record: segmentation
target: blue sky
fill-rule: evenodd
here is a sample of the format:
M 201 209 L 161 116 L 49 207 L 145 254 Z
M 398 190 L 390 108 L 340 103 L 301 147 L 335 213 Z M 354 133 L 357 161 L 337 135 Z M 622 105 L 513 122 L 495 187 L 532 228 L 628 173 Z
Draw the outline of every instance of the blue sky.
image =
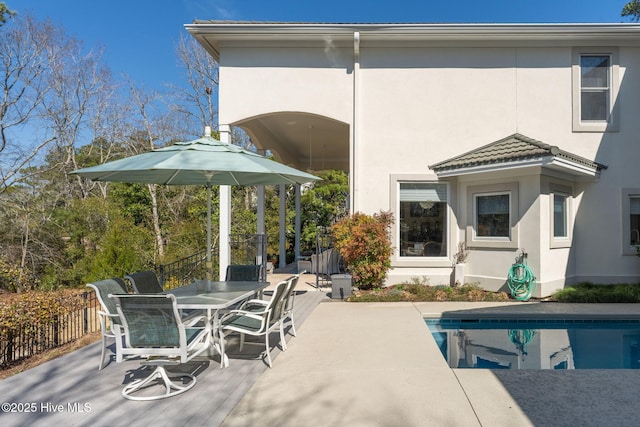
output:
M 174 52 L 180 34 L 187 34 L 182 26 L 196 19 L 360 23 L 368 22 L 509 23 L 535 23 L 626 22 L 619 14 L 627 0 L 397 0 L 368 0 L 364 1 L 332 0 L 188 0 L 5 0 L 9 8 L 21 13 L 31 12 L 39 18 L 50 18 L 54 23 L 62 25 L 68 33 L 83 41 L 87 49 L 102 45 L 105 49 L 105 61 L 115 74 L 126 73 L 136 82 L 150 88 L 159 87 L 164 83 L 182 84 Z

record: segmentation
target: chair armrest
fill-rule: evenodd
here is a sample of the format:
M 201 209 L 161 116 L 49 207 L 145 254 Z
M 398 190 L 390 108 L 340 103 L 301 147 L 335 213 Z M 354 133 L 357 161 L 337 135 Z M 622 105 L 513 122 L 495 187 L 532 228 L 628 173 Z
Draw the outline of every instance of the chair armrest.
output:
M 242 310 L 247 306 L 254 305 L 261 305 L 265 306 L 268 305 L 269 301 L 260 299 L 252 299 L 246 301 L 237 309 Z
M 262 311 L 258 312 L 253 312 L 242 310 L 233 310 L 225 314 L 221 319 L 220 317 L 219 323 L 222 324 L 226 319 L 231 317 L 240 315 L 244 316 L 258 320 L 262 320 L 264 317 L 263 315 L 267 313 L 267 310 Z
M 185 327 L 193 328 L 197 324 L 201 322 L 205 322 L 205 324 L 208 320 L 207 316 L 197 313 L 189 316 L 187 316 L 181 319 L 181 321 Z

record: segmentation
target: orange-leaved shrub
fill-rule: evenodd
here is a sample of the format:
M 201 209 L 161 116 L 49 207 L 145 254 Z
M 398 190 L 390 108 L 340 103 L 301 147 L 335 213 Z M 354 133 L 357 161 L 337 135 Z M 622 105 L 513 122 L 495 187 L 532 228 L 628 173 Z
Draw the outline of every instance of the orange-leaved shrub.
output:
M 334 242 L 334 246 L 339 252 L 353 277 L 354 284 L 360 289 L 369 289 L 382 285 L 391 266 L 390 258 L 393 250 L 390 237 L 390 227 L 394 223 L 393 214 L 382 210 L 379 214 L 369 215 L 358 212 L 342 219 L 332 226 L 330 230 Z

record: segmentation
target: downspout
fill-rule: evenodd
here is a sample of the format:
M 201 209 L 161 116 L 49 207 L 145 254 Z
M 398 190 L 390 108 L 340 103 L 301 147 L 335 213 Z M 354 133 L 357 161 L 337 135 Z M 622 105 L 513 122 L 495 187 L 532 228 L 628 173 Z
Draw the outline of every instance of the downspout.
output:
M 350 184 L 349 213 L 351 214 L 357 211 L 356 200 L 356 154 L 357 138 L 359 137 L 358 126 L 359 120 L 358 116 L 359 108 L 359 81 L 360 59 L 360 32 L 354 32 L 354 52 L 353 75 L 353 106 L 351 132 L 351 142 L 349 150 L 350 166 L 349 180 Z

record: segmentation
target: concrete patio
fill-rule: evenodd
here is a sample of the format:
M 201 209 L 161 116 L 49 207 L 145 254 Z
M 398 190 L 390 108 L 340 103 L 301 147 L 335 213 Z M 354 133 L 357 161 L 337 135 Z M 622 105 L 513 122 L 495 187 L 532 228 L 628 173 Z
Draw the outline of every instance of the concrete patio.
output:
M 309 276 L 300 281 L 296 305 L 297 337 L 288 336 L 288 351 L 280 353 L 276 348 L 273 370 L 257 358 L 260 346 L 248 346 L 245 354 L 231 353 L 231 367 L 220 371 L 217 357 L 200 359 L 184 368 L 197 373 L 198 382 L 193 389 L 179 396 L 153 402 L 132 402 L 119 396 L 123 384 L 141 373 L 139 362 L 133 359 L 120 364 L 112 363 L 101 371 L 96 370 L 101 347 L 97 343 L 0 382 L 1 401 L 31 405 L 35 412 L 0 413 L 2 426 L 101 425 L 120 426 L 164 425 L 243 426 L 269 425 L 288 426 L 559 426 L 567 425 L 598 426 L 604 425 L 636 426 L 640 417 L 640 407 L 636 404 L 640 372 L 633 370 L 509 371 L 449 369 L 423 321 L 423 317 L 451 313 L 462 315 L 478 311 L 495 315 L 511 312 L 550 316 L 554 314 L 640 317 L 640 305 L 614 305 L 522 303 L 347 303 L 328 299 L 325 293 L 307 285 Z

